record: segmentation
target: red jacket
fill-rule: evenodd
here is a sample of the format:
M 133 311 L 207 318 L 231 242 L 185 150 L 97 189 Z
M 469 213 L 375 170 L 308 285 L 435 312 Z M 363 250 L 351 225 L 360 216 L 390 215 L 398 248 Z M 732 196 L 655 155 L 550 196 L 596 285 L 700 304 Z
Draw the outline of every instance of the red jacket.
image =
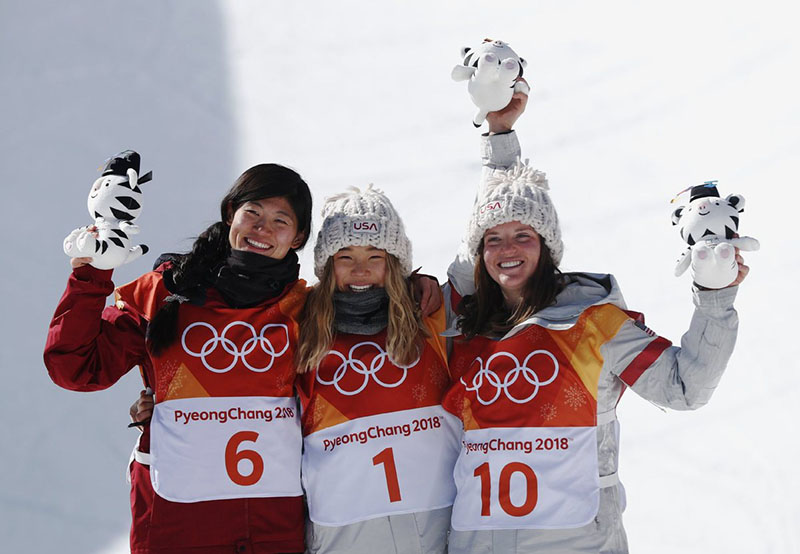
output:
M 133 462 L 131 469 L 131 501 L 132 509 L 131 552 L 136 553 L 189 552 L 199 554 L 246 552 L 255 553 L 299 552 L 304 550 L 304 513 L 302 497 L 245 498 L 184 503 L 170 502 L 158 496 L 151 485 L 148 466 Z M 52 380 L 58 385 L 69 390 L 92 391 L 108 388 L 136 365 L 140 367 L 144 382 L 155 389 L 164 380 L 146 347 L 145 335 L 151 310 L 120 301 L 106 308 L 106 299 L 114 289 L 111 270 L 97 270 L 89 265 L 73 270 L 50 325 L 43 359 Z M 277 298 L 264 302 L 264 308 L 288 298 L 294 298 L 293 306 L 303 305 L 297 298 L 304 295 L 304 283 L 298 281 Z M 165 295 L 159 274 L 148 274 L 134 283 L 145 282 L 156 283 L 149 298 L 157 308 Z M 149 453 L 149 429 L 145 427 L 139 449 Z M 209 289 L 209 302 L 221 299 L 215 290 Z

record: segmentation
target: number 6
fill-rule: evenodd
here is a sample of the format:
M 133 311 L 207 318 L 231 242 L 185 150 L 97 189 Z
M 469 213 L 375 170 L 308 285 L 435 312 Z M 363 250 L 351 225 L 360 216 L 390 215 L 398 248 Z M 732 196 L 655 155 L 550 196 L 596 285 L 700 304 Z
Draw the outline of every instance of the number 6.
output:
M 253 431 L 241 431 L 234 434 L 228 442 L 225 451 L 225 465 L 228 476 L 235 484 L 242 486 L 249 486 L 257 483 L 263 474 L 264 468 L 263 458 L 254 450 L 243 449 L 239 451 L 237 450 L 240 444 L 245 441 L 255 442 L 258 437 L 258 433 Z M 253 466 L 251 473 L 248 475 L 244 475 L 239 472 L 238 465 L 241 460 L 247 460 L 251 462 Z

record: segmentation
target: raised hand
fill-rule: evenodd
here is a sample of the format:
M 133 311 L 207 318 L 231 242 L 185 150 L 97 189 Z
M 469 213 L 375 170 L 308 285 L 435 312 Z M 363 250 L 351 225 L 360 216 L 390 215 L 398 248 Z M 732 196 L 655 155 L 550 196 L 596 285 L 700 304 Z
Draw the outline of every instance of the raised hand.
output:
M 528 100 L 528 94 L 522 90 L 528 90 L 527 82 L 523 79 L 518 79 L 517 84 L 523 83 L 526 86 L 517 88 L 520 89 L 514 93 L 510 102 L 506 107 L 501 110 L 487 114 L 486 118 L 489 125 L 489 130 L 490 134 L 506 132 L 512 130 L 514 124 L 525 111 Z

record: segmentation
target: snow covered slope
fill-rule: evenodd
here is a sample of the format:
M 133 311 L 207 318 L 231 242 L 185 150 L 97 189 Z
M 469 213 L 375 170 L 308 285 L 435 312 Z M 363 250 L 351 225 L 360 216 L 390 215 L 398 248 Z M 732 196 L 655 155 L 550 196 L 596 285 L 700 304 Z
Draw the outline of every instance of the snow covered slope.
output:
M 127 407 L 141 388 L 135 371 L 110 390 L 84 395 L 60 390 L 49 381 L 40 359 L 46 328 L 69 271 L 60 243 L 67 231 L 88 222 L 84 198 L 102 160 L 121 149 L 136 148 L 155 177 L 146 187 L 140 239 L 156 252 L 186 248 L 190 239 L 215 218 L 220 197 L 241 171 L 258 162 L 277 161 L 297 168 L 311 184 L 317 202 L 347 186 L 374 183 L 392 196 L 415 245 L 415 263 L 442 278 L 464 228 L 479 170 L 477 138 L 465 85 L 448 78 L 461 46 L 488 37 L 505 39 L 527 60 L 532 101 L 517 128 L 525 153 L 548 175 L 566 239 L 565 268 L 615 272 L 632 308 L 645 312 L 652 329 L 677 341 L 691 314 L 688 277 L 673 278 L 672 267 L 683 245 L 669 222 L 670 199 L 685 186 L 716 178 L 722 191 L 747 197 L 741 232 L 760 238 L 763 250 L 746 256 L 752 270 L 737 299 L 742 328 L 736 354 L 711 404 L 696 413 L 664 413 L 628 392 L 619 409 L 622 431 L 621 476 L 629 494 L 625 523 L 634 553 L 800 552 L 800 481 L 795 468 L 800 446 L 794 427 L 794 398 L 800 389 L 800 352 L 791 319 L 800 304 L 788 288 L 800 270 L 796 248 L 789 241 L 799 196 L 793 182 L 800 137 L 797 8 L 777 0 L 758 3 L 701 1 L 664 3 L 567 1 L 537 2 L 376 2 L 296 3 L 263 1 L 135 3 L 97 0 L 68 3 L 10 0 L 0 3 L 1 177 L 5 200 L 1 205 L 5 262 L 0 284 L 4 300 L 0 362 L 6 393 L 1 404 L 3 462 L 0 477 L 0 549 L 7 552 L 124 552 L 129 521 L 124 468 L 136 432 L 125 429 Z M 155 257 L 151 255 L 114 275 L 118 284 L 144 272 Z M 307 279 L 313 276 L 310 247 L 301 259 Z

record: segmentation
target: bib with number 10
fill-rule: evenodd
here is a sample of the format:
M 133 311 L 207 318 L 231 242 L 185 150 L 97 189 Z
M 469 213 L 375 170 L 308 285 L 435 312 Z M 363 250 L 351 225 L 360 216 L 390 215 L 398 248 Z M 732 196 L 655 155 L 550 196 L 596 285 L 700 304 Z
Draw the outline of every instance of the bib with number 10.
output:
M 513 336 L 500 340 L 477 337 L 469 341 L 455 340 L 450 367 L 457 380 L 443 401 L 443 407 L 463 421 L 464 428 L 461 449 L 454 473 L 458 492 L 453 506 L 452 527 L 458 530 L 505 529 L 552 529 L 580 527 L 592 521 L 598 511 L 600 485 L 596 434 L 598 381 L 603 367 L 602 346 L 615 335 L 628 316 L 616 306 L 604 305 L 586 309 L 572 328 L 557 330 L 532 325 Z
M 465 432 L 462 452 L 454 471 L 458 492 L 453 508 L 452 525 L 456 530 L 519 528 L 553 528 L 576 527 L 589 523 L 597 513 L 599 502 L 596 435 L 594 427 L 562 428 L 484 429 Z

